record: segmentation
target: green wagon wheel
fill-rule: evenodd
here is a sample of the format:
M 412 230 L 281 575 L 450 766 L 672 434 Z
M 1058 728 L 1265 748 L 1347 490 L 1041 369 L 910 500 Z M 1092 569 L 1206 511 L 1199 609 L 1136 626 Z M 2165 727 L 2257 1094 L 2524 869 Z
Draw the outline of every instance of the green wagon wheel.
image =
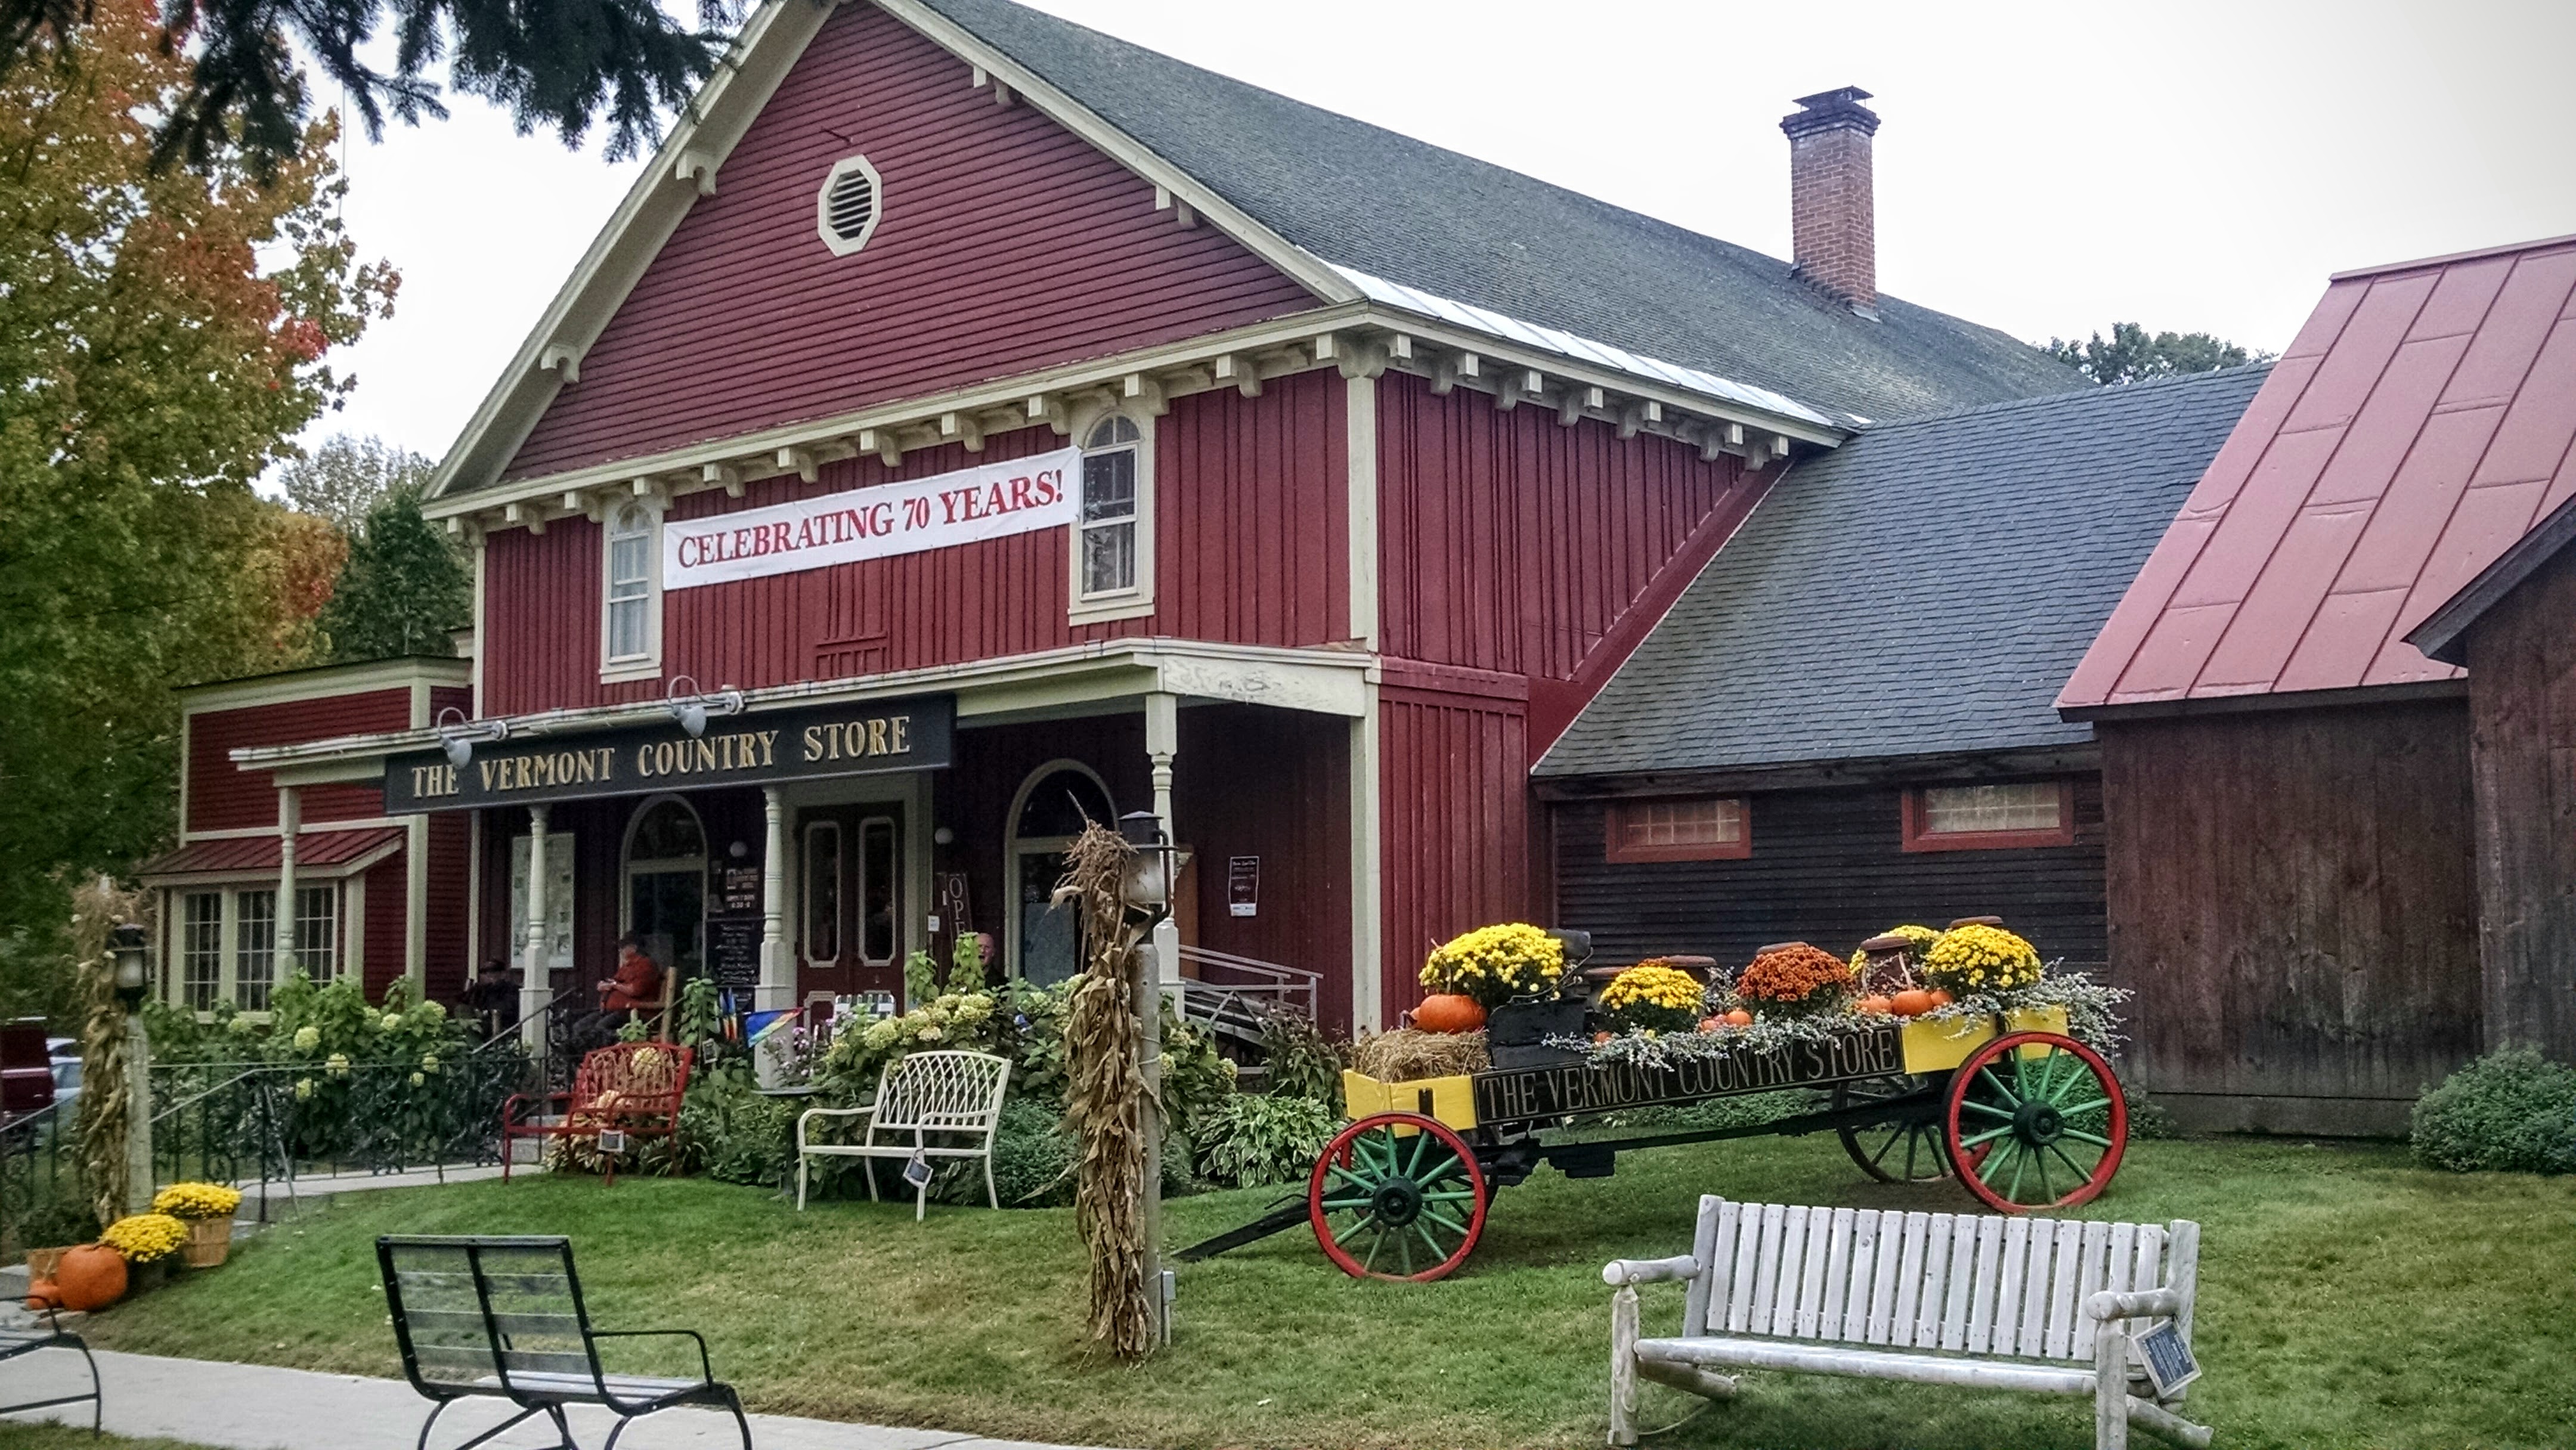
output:
M 1980 1046 L 1954 1073 L 1948 1090 L 1944 1123 L 1948 1153 L 1964 1187 L 1995 1210 L 2011 1214 L 2078 1205 L 2097 1197 L 2117 1171 L 2125 1149 L 2127 1122 L 2123 1091 L 2109 1066 L 2095 1051 L 2070 1038 L 2048 1033 L 2014 1033 Z
M 1334 1265 L 1353 1276 L 1424 1283 L 1444 1277 L 1464 1261 L 1480 1237 L 1488 1210 L 1488 1188 L 1471 1148 L 1455 1131 L 1434 1119 L 1414 1114 L 1390 1113 L 1364 1117 L 1338 1133 L 1319 1158 L 1310 1180 L 1309 1215 L 1320 1246 Z
M 1838 1111 L 1884 1102 L 1891 1105 L 1890 1116 L 1881 1121 L 1837 1128 L 1837 1137 L 1860 1170 L 1878 1182 L 1913 1183 L 1936 1181 L 1952 1174 L 1937 1094 L 1920 1078 L 1898 1076 L 1836 1083 L 1831 1106 Z M 1902 1109 L 1895 1105 L 1907 1099 L 1919 1100 Z

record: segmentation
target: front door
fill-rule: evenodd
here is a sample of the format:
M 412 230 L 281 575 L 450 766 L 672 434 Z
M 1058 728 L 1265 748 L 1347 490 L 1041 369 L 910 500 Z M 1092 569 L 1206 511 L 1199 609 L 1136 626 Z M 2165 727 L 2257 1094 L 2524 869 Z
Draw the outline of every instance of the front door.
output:
M 903 924 L 911 917 L 904 900 L 904 808 L 898 803 L 818 808 L 801 813 L 800 844 L 802 922 L 799 931 L 800 995 L 825 992 L 841 995 L 885 990 L 902 1001 Z

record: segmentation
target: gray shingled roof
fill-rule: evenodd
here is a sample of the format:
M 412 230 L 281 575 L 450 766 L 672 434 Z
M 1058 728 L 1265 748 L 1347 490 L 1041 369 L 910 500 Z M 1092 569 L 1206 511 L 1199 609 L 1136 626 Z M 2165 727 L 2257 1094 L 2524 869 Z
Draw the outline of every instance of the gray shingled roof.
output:
M 1299 247 L 1323 259 L 1410 287 L 1768 389 L 1836 413 L 1883 421 L 2080 388 L 2081 378 L 2007 334 L 1885 296 L 1873 323 L 1795 279 L 1788 263 L 1249 85 L 1004 0 L 922 0 L 1030 69 Z
M 1832 760 L 1979 752 L 2086 742 L 2091 727 L 2058 718 L 2053 699 L 2268 373 L 2269 364 L 2000 405 L 1878 428 L 1788 473 L 1534 770 L 1541 777 L 1735 769 Z

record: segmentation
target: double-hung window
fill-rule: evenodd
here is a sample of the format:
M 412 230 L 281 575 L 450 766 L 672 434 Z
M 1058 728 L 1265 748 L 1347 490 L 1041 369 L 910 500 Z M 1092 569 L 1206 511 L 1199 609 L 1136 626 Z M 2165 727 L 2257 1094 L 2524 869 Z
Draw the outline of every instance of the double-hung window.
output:
M 1146 429 L 1127 416 L 1113 413 L 1098 419 L 1084 436 L 1078 516 L 1073 527 L 1071 614 L 1075 621 L 1132 617 L 1153 612 L 1153 491 L 1152 445 Z
M 278 932 L 276 891 L 242 891 L 237 894 L 235 918 L 235 1005 L 243 1011 L 266 1011 L 276 976 Z
M 658 517 L 652 508 L 640 501 L 618 504 L 607 517 L 603 630 L 603 675 L 614 677 L 643 677 L 659 673 Z
M 1741 796 L 1624 800 L 1610 805 L 1605 816 L 1605 860 L 1615 863 L 1636 863 L 1741 859 L 1752 854 L 1748 805 Z
M 333 979 L 338 958 L 337 943 L 337 919 L 338 889 L 331 885 L 298 886 L 292 938 L 297 965 L 316 983 L 328 983 Z
M 182 898 L 179 946 L 180 969 L 178 987 L 181 1006 L 193 1011 L 210 1011 L 215 1007 L 222 984 L 224 955 L 223 892 L 190 892 Z

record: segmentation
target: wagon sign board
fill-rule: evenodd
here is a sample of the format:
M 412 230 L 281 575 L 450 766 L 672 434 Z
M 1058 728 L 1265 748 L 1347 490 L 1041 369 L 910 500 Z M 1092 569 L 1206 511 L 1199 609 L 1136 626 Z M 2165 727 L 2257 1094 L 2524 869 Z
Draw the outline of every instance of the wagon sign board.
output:
M 1472 1076 L 1476 1118 L 1479 1123 L 1522 1122 L 1731 1095 L 1896 1075 L 1904 1071 L 1899 1028 L 1890 1022 L 1840 1034 L 1828 1040 L 1795 1043 L 1768 1051 L 1731 1053 L 1654 1068 L 1625 1064 L 1576 1063 L 1481 1072 Z

